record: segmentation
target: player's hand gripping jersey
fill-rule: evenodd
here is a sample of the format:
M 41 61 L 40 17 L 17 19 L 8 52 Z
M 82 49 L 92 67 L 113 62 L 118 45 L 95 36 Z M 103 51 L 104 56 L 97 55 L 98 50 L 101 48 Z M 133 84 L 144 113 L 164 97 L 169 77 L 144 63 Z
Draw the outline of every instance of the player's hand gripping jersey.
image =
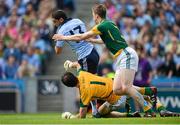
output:
M 112 104 L 116 103 L 119 99 L 121 97 L 114 94 L 112 89 L 113 85 L 112 86 L 113 82 L 112 79 L 108 78 L 100 77 L 92 74 L 85 71 L 80 70 L 79 73 L 78 77 L 79 81 L 79 85 L 80 85 L 79 89 L 80 93 L 80 106 L 82 107 L 87 106 L 90 102 L 91 100 L 96 99 L 105 100 Z
M 65 23 L 58 27 L 57 32 L 58 34 L 62 34 L 66 36 L 71 35 L 77 34 L 81 34 L 85 32 L 86 32 L 86 28 L 84 23 L 81 20 L 77 19 L 68 19 Z M 86 42 L 83 40 L 81 41 L 75 42 L 67 41 L 67 42 L 71 47 L 73 51 L 77 54 L 78 58 L 78 60 L 79 60 L 85 57 L 90 54 L 93 48 L 93 44 L 89 43 L 90 42 Z M 57 47 L 63 47 L 64 43 L 64 41 L 57 41 L 56 44 Z

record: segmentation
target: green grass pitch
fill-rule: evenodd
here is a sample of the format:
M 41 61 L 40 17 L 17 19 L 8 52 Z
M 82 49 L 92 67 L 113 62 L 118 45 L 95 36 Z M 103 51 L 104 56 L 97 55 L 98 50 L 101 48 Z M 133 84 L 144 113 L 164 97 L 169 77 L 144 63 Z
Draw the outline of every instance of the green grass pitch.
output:
M 159 115 L 155 118 L 99 118 L 101 119 L 90 118 L 90 116 L 87 117 L 89 118 L 83 119 L 61 119 L 61 115 L 56 113 L 51 113 L 47 114 L 0 114 L 0 124 L 180 124 L 180 117 L 159 117 Z

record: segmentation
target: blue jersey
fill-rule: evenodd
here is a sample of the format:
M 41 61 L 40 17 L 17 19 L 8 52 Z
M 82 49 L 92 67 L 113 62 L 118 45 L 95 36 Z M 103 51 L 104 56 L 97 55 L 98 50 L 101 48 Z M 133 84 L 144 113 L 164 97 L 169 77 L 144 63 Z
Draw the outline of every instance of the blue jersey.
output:
M 84 23 L 81 20 L 77 19 L 71 19 L 69 20 L 62 25 L 58 27 L 57 32 L 58 34 L 62 34 L 66 36 L 68 35 L 81 34 L 85 32 L 86 32 L 86 28 Z M 85 57 L 90 54 L 93 48 L 94 47 L 92 43 L 87 42 L 83 40 L 82 41 L 72 42 L 74 41 L 69 41 L 67 42 L 71 47 L 73 51 L 77 54 L 78 58 L 78 60 L 79 60 Z M 64 43 L 64 41 L 57 41 L 56 43 L 56 47 L 63 47 Z

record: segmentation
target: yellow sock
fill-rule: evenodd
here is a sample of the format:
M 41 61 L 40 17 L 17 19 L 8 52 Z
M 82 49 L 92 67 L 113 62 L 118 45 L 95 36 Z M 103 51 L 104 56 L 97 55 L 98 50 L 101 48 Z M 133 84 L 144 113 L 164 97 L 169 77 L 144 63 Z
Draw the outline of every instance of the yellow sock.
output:
M 140 92 L 143 96 L 145 93 L 145 87 L 141 87 L 139 91 L 139 94 Z
M 149 106 L 144 106 L 143 108 L 144 112 L 145 112 L 151 109 L 151 107 Z
M 143 108 L 144 112 L 146 112 L 150 110 L 151 110 L 151 106 L 149 105 L 147 101 L 144 101 L 144 107 Z

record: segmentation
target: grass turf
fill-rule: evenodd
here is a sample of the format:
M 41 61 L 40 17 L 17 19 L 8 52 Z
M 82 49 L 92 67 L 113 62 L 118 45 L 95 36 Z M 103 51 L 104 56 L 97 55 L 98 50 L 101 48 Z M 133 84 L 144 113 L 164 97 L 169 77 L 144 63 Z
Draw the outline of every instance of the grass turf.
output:
M 180 124 L 180 118 L 178 117 L 159 117 L 159 116 L 155 118 L 102 118 L 98 119 L 87 117 L 89 118 L 83 119 L 61 119 L 61 115 L 56 113 L 50 113 L 48 114 L 0 114 L 0 124 Z

